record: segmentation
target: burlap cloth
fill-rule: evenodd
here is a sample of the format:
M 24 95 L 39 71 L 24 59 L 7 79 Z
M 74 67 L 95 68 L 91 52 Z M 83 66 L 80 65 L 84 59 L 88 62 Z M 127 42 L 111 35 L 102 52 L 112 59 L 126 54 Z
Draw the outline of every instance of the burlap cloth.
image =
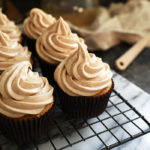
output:
M 134 43 L 140 39 L 146 34 L 150 31 L 150 1 L 146 0 L 129 0 L 126 4 L 120 3 L 112 3 L 109 8 L 104 8 L 106 7 L 100 6 L 98 9 L 98 14 L 93 22 L 89 26 L 79 27 L 69 23 L 73 31 L 77 32 L 81 36 L 85 39 L 85 41 L 88 46 L 89 50 L 102 50 L 104 51 L 118 44 L 122 41 L 129 43 Z

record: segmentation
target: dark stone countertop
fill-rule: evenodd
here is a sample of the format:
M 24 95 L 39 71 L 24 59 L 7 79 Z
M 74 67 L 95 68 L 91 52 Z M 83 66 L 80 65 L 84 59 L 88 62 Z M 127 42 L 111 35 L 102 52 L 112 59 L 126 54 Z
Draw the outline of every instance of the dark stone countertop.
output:
M 113 69 L 120 74 L 141 88 L 145 91 L 149 93 L 150 93 L 150 48 L 145 48 L 144 50 L 134 61 L 125 71 L 118 71 L 115 66 L 115 60 L 120 56 L 126 52 L 131 46 L 131 45 L 125 43 L 121 43 L 121 44 L 115 47 L 114 47 L 107 51 L 106 52 L 98 51 L 95 52 L 97 56 L 102 57 L 103 61 L 104 61 L 108 62 L 112 69 Z

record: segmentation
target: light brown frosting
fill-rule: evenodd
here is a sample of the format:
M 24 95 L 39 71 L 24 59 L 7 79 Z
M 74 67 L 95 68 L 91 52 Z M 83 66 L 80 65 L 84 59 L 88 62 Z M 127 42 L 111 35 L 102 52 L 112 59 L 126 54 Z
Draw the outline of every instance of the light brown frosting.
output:
M 28 114 L 30 115 L 34 115 L 38 114 L 44 109 L 46 105 L 52 103 L 53 101 L 53 87 L 50 85 L 45 77 L 40 77 L 38 73 L 36 72 L 32 72 L 31 69 L 31 64 L 27 61 L 23 61 L 12 66 L 3 72 L 0 78 L 0 95 L 1 93 L 0 100 L 0 113 L 4 115 L 12 118 L 16 118 L 21 117 Z
M 78 49 L 78 42 L 80 42 L 84 43 L 84 40 L 80 38 L 75 34 L 72 33 L 67 23 L 60 17 L 60 19 L 50 27 L 39 37 L 36 43 L 36 50 L 40 58 L 47 62 L 48 63 L 56 65 L 62 61 L 72 53 Z
M 30 12 L 30 16 L 26 18 L 23 24 L 23 28 L 25 35 L 31 39 L 37 39 L 43 32 L 44 31 L 56 21 L 56 20 L 52 15 L 48 14 L 47 14 L 43 11 L 42 10 L 37 8 L 33 8 Z
M 14 22 L 9 20 L 6 15 L 5 16 L 2 12 L 2 10 L 0 7 L 0 31 L 1 31 L 9 35 L 10 38 L 15 41 L 20 41 L 21 37 L 21 32 L 18 26 L 17 25 L 16 26 Z
M 112 73 L 108 64 L 104 63 L 101 58 L 95 56 L 95 54 L 89 53 L 88 54 L 87 48 L 84 44 L 80 43 L 77 51 L 72 54 L 62 62 L 59 64 L 55 71 L 54 76 L 55 79 L 60 88 L 66 93 L 71 96 L 92 96 L 96 95 L 102 91 L 100 90 L 102 90 L 107 87 L 112 83 L 111 79 L 112 77 Z
M 31 54 L 32 53 L 28 51 L 27 47 L 24 47 L 16 41 L 14 41 L 11 39 L 10 39 L 8 35 L 0 31 L 0 73 L 4 71 L 5 69 L 14 64 L 21 61 L 28 60 L 30 61 Z

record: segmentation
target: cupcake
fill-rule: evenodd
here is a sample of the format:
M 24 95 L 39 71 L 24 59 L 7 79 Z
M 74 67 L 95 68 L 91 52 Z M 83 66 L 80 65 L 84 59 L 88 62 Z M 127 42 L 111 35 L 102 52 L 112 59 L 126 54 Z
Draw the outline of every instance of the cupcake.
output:
M 78 42 L 80 42 L 84 43 L 84 40 L 78 37 L 77 34 L 72 33 L 70 28 L 69 27 L 69 26 L 61 17 L 51 26 L 37 39 L 36 44 L 36 51 L 41 61 L 41 67 L 44 74 L 46 76 L 49 78 L 53 78 L 53 74 L 55 69 L 57 65 L 61 62 L 67 57 L 71 54 L 78 49 Z
M 45 77 L 40 77 L 38 73 L 31 71 L 31 65 L 28 61 L 25 61 L 15 64 L 4 71 L 0 77 L 0 125 L 1 131 L 3 135 L 19 144 L 22 144 L 35 141 L 41 137 L 48 132 L 49 128 L 49 124 L 51 123 L 51 118 L 54 110 L 54 106 L 53 87 L 50 85 Z
M 104 63 L 101 58 L 95 56 L 95 54 L 89 53 L 88 54 L 87 48 L 84 44 L 80 43 L 79 42 L 78 50 L 72 54 L 67 58 L 59 64 L 54 73 L 54 78 L 57 83 L 58 87 L 58 94 L 60 98 L 60 102 L 62 107 L 63 112 L 70 116 L 70 117 L 78 119 L 86 119 L 100 115 L 105 109 L 107 105 L 108 101 L 114 85 L 113 82 L 112 77 L 112 73 L 108 64 Z
M 40 9 L 36 8 L 33 8 L 30 12 L 30 16 L 25 19 L 23 25 L 24 34 L 27 44 L 28 45 L 30 50 L 35 51 L 35 42 L 36 40 L 43 32 L 44 31 L 56 21 L 56 19 L 52 16 L 50 14 L 46 14 L 45 12 Z
M 0 31 L 1 31 L 9 35 L 10 38 L 14 41 L 16 41 L 20 43 L 22 42 L 22 39 L 21 32 L 18 26 L 17 25 L 16 26 L 14 22 L 9 20 L 6 15 L 5 16 L 2 12 L 2 10 L 0 7 Z
M 0 32 L 0 74 L 9 67 L 14 64 L 18 62 L 29 60 L 27 61 L 31 61 L 31 52 L 28 51 L 27 47 L 24 47 L 16 41 L 13 40 L 9 38 L 9 36 L 1 31 Z

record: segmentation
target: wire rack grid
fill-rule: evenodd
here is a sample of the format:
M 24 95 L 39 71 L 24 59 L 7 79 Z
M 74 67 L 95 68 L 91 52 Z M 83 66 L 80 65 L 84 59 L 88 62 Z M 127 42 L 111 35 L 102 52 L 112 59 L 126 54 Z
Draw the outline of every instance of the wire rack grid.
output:
M 113 90 L 107 107 L 104 113 L 98 117 L 87 120 L 82 120 L 78 121 L 76 120 L 70 119 L 62 113 L 61 109 L 58 104 L 57 108 L 54 123 L 49 134 L 38 142 L 33 144 L 30 148 L 38 150 L 46 148 L 52 150 L 63 150 L 79 149 L 87 146 L 94 145 L 94 149 L 100 149 L 104 150 L 113 148 L 139 137 L 150 132 L 150 123 L 133 107 L 129 104 L 127 100 L 122 97 L 116 90 Z

